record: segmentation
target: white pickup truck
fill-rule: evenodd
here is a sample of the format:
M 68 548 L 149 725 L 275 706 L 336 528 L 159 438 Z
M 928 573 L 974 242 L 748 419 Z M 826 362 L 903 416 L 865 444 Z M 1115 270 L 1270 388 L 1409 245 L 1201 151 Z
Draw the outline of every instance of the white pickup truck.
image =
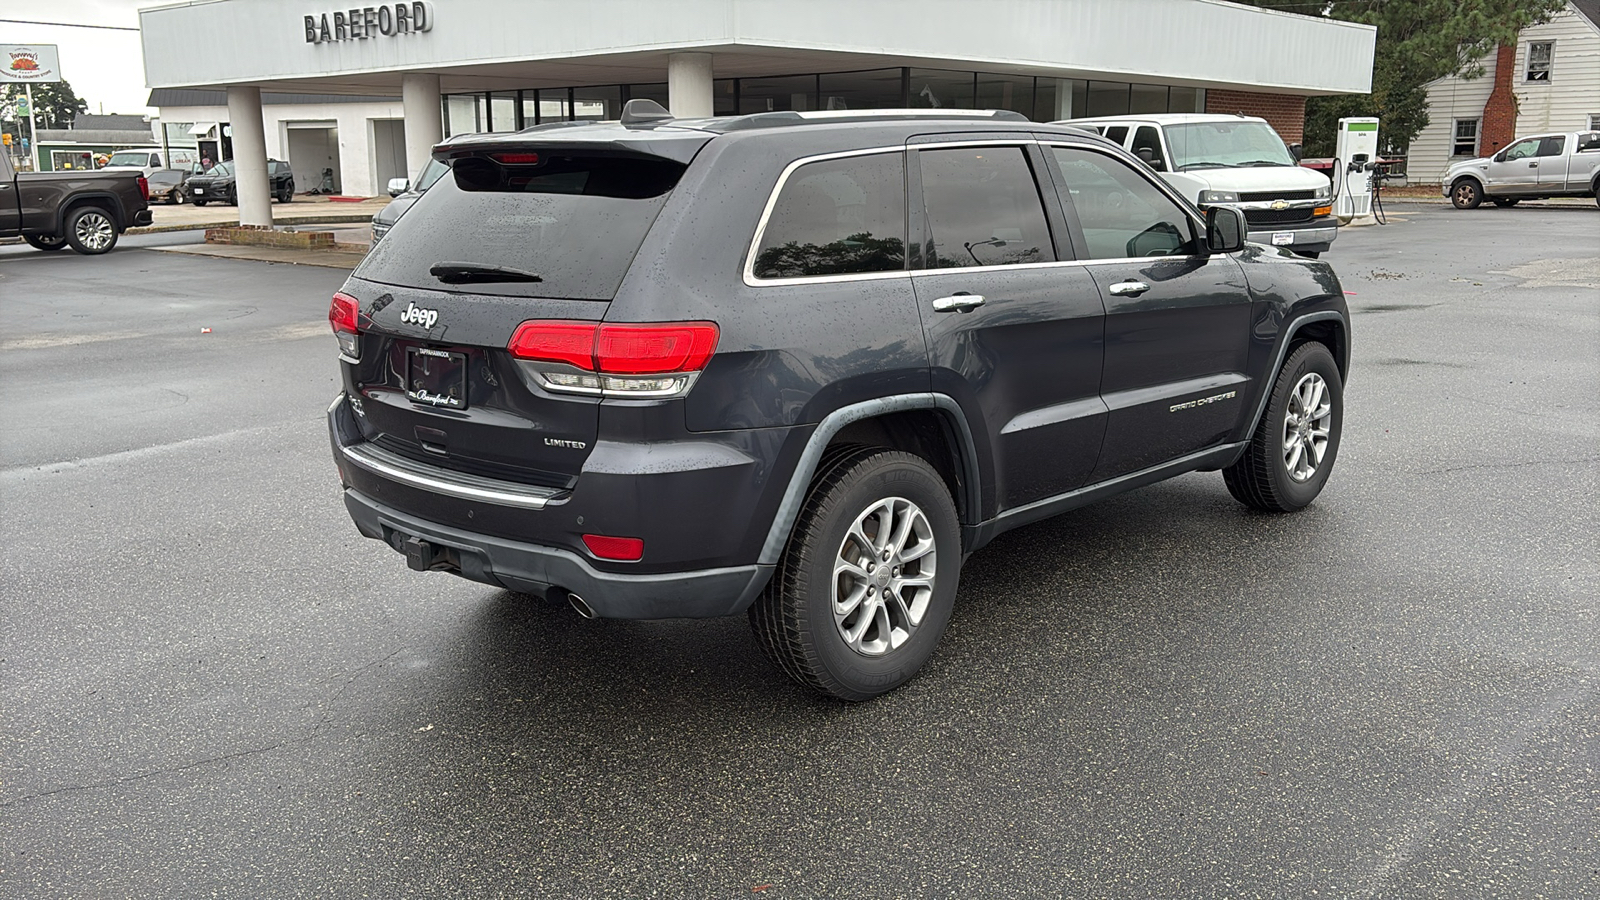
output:
M 1328 176 L 1297 165 L 1296 155 L 1264 119 L 1239 115 L 1166 113 L 1073 119 L 1059 123 L 1090 129 L 1123 146 L 1155 169 L 1172 187 L 1200 207 L 1227 206 L 1243 211 L 1249 228 L 1248 241 L 1282 247 L 1313 259 L 1329 249 L 1337 234 L 1338 221 L 1332 214 L 1332 187 Z
M 1509 207 L 1524 199 L 1543 199 L 1553 197 L 1594 197 L 1600 204 L 1600 132 L 1588 131 L 1538 135 L 1519 139 L 1490 157 L 1465 160 L 1452 164 L 1441 179 L 1444 193 L 1457 209 L 1474 209 L 1486 198 L 1501 207 Z

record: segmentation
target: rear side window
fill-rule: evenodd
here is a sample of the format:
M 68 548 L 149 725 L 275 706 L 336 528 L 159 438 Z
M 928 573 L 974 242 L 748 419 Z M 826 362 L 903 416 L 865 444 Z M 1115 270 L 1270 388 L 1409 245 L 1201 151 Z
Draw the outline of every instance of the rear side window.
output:
M 652 157 L 519 152 L 517 164 L 503 164 L 476 157 L 455 161 L 452 177 L 441 177 L 369 254 L 354 274 L 374 282 L 469 293 L 590 300 L 612 300 L 646 235 L 685 168 L 679 163 Z M 495 280 L 492 274 L 469 280 L 441 280 L 432 270 L 445 262 L 478 269 L 506 269 L 518 274 L 517 279 Z
M 922 151 L 918 154 L 927 231 L 927 264 L 929 268 L 950 268 L 1047 262 L 1055 260 L 1049 229 L 1038 190 L 1024 151 L 1018 147 L 975 147 Z
M 1104 134 L 1108 139 L 1120 145 L 1124 143 L 1128 132 L 1128 127 L 1122 125 L 1107 127 Z
M 1538 157 L 1551 157 L 1563 155 L 1564 150 L 1565 140 L 1565 136 L 1550 136 L 1541 139 L 1540 146 L 1538 153 Z
M 812 162 L 797 167 L 783 185 L 766 224 L 751 268 L 755 277 L 766 279 L 898 271 L 904 268 L 905 201 L 903 153 L 897 151 Z
M 1191 254 L 1199 251 L 1189 216 L 1179 206 L 1128 165 L 1101 153 L 1055 146 L 1052 151 L 1080 223 L 1091 259 L 1109 259 Z

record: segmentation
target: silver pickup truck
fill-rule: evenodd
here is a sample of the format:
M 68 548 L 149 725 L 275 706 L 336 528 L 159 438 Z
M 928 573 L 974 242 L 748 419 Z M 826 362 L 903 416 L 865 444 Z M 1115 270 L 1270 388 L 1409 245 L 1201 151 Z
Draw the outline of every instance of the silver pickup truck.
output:
M 1509 207 L 1524 199 L 1541 199 L 1553 197 L 1593 197 L 1600 203 L 1600 132 L 1589 131 L 1531 136 L 1517 140 L 1491 157 L 1465 160 L 1450 165 L 1442 181 L 1444 194 L 1458 209 L 1474 209 L 1486 198 L 1498 206 Z

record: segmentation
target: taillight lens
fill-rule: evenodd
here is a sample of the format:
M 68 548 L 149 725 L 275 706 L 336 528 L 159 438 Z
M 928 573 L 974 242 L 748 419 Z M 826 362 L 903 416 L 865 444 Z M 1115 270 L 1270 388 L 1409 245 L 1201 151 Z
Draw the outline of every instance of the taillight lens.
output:
M 330 325 L 340 345 L 341 353 L 352 359 L 359 359 L 359 301 L 341 291 L 333 295 L 328 315 Z
M 582 374 L 534 368 L 546 387 L 559 391 L 614 394 L 622 396 L 669 396 L 685 390 L 714 354 L 720 333 L 715 322 L 692 322 L 606 324 L 595 322 L 552 320 L 535 320 L 520 324 L 508 345 L 509 352 L 520 361 L 561 363 L 580 370 Z
M 585 545 L 593 555 L 601 559 L 620 561 L 639 561 L 642 557 L 644 545 L 642 539 L 585 534 L 581 537 Z
M 141 173 L 138 177 L 138 184 L 143 200 L 148 202 L 150 198 L 149 185 L 145 176 Z

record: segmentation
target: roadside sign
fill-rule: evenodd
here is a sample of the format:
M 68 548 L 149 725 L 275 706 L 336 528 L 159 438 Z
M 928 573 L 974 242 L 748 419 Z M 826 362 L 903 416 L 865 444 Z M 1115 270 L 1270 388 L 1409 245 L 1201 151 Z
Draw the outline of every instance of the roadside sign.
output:
M 53 83 L 62 81 L 57 46 L 52 44 L 25 45 L 15 44 L 0 44 L 0 83 Z

